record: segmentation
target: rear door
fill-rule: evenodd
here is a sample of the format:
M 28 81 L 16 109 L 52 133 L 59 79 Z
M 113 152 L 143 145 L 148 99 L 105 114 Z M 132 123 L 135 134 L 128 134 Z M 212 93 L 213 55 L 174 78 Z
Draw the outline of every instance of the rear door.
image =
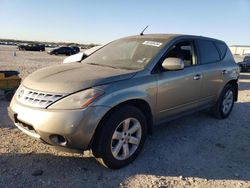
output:
M 197 39 L 198 55 L 200 72 L 201 72 L 203 77 L 202 81 L 201 92 L 201 97 L 204 104 L 207 104 L 215 101 L 220 90 L 224 83 L 223 76 L 227 71 L 225 67 L 226 65 L 220 60 L 224 57 L 223 56 L 225 53 L 223 49 L 223 46 L 220 47 L 223 43 L 220 44 L 219 41 L 216 45 L 216 41 L 205 39 Z

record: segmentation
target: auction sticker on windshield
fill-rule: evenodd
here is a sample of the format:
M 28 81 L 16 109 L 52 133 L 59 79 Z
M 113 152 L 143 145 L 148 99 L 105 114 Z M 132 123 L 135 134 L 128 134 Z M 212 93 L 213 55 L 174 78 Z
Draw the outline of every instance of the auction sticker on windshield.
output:
M 162 43 L 155 41 L 145 41 L 141 44 L 152 46 L 159 47 L 163 44 Z

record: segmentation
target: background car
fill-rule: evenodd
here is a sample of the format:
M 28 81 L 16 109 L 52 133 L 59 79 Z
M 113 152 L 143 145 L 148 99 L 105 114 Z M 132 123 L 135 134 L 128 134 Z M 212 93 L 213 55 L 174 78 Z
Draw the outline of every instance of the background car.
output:
M 20 51 L 45 51 L 45 45 L 43 44 L 21 44 L 23 45 L 19 45 L 18 48 Z
M 80 62 L 84 59 L 86 58 L 93 53 L 102 47 L 104 46 L 102 45 L 98 46 L 96 46 L 86 50 L 84 52 L 78 53 L 74 55 L 72 55 L 64 59 L 63 63 L 66 64 L 64 63 L 69 63 Z
M 228 118 L 238 97 L 238 88 L 239 68 L 225 42 L 218 40 L 198 36 L 166 34 L 154 34 L 127 37 L 112 42 L 92 54 L 80 63 L 73 63 L 66 66 L 62 65 L 52 66 L 34 72 L 25 78 L 12 100 L 8 110 L 9 116 L 19 129 L 30 136 L 61 149 L 70 149 L 82 151 L 91 149 L 97 160 L 107 167 L 117 169 L 129 164 L 139 155 L 148 133 L 152 133 L 153 126 L 200 110 L 209 109 L 214 116 L 220 119 Z
M 246 56 L 245 56 L 242 63 L 241 61 L 239 64 L 241 72 L 245 72 L 250 71 L 250 55 Z
M 80 52 L 80 48 L 77 46 L 69 46 L 75 50 L 75 53 L 79 53 Z
M 56 48 L 50 51 L 47 52 L 51 55 L 60 55 L 58 54 L 71 55 L 76 54 L 75 50 L 71 47 L 58 47 L 60 48 Z

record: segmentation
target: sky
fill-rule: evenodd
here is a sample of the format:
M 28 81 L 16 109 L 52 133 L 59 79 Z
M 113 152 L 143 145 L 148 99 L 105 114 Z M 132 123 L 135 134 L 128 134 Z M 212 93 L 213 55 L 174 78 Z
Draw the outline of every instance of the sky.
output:
M 144 27 L 149 26 L 145 33 L 171 33 L 200 35 L 224 40 L 229 45 L 250 45 L 250 0 L 177 0 L 173 1 L 167 0 L 107 0 L 103 1 L 93 0 L 43 0 L 39 1 L 35 0 L 0 0 L 0 38 L 43 41 L 67 42 L 90 43 L 94 43 L 103 44 L 121 37 L 139 34 Z

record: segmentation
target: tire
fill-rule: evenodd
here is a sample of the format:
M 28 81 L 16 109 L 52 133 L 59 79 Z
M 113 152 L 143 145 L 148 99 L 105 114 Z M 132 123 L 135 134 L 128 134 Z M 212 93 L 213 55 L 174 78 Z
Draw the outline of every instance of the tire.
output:
M 127 105 L 113 110 L 108 115 L 97 128 L 94 139 L 92 147 L 92 151 L 98 162 L 108 168 L 114 169 L 118 169 L 123 167 L 127 165 L 136 159 L 142 148 L 146 139 L 147 129 L 147 124 L 146 119 L 143 113 L 137 108 L 133 106 Z
M 223 119 L 227 118 L 230 114 L 233 108 L 235 99 L 236 97 L 236 93 L 235 89 L 231 84 L 227 84 L 224 88 L 218 100 L 215 105 L 211 108 L 211 111 L 214 116 L 219 119 Z

